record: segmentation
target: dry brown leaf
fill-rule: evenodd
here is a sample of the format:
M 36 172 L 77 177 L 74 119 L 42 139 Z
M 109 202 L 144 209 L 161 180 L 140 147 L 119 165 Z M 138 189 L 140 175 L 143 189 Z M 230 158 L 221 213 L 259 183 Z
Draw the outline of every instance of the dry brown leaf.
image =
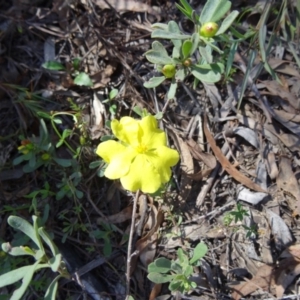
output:
M 299 114 L 295 114 L 287 112 L 283 110 L 278 110 L 274 109 L 274 111 L 278 117 L 279 116 L 282 120 L 298 123 L 300 123 L 300 116 Z
M 195 159 L 201 161 L 207 166 L 211 169 L 213 169 L 216 167 L 217 163 L 216 159 L 215 158 L 212 154 L 204 152 L 202 150 L 199 145 L 192 139 L 190 139 L 186 141 L 187 145 L 189 146 L 190 152 Z
M 299 259 L 300 253 L 300 245 L 295 245 L 289 247 L 283 252 L 281 256 L 288 257 L 279 262 L 279 266 L 273 266 L 265 265 L 259 268 L 255 276 L 250 280 L 237 285 L 231 286 L 234 291 L 232 294 L 232 298 L 235 300 L 239 300 L 243 296 L 248 295 L 255 291 L 259 288 L 266 290 L 271 291 L 274 286 L 277 299 L 283 296 L 285 290 L 292 282 L 296 276 L 300 274 L 300 263 Z
M 208 177 L 213 170 L 214 169 L 207 169 L 205 170 L 201 170 L 198 172 L 194 174 L 183 174 L 187 177 L 191 179 L 196 181 L 200 181 L 204 179 L 202 178 Z
M 162 284 L 155 284 L 152 289 L 149 297 L 149 300 L 155 300 L 156 298 L 160 293 L 161 292 Z
M 268 61 L 271 68 L 271 69 L 275 70 L 280 73 L 292 76 L 299 77 L 300 77 L 299 73 L 292 65 L 291 67 L 290 61 L 284 61 L 280 59 L 276 58 L 270 58 Z
M 185 203 L 185 201 L 188 197 L 190 193 L 191 189 L 192 179 L 187 176 L 190 175 L 194 174 L 194 165 L 192 156 L 189 148 L 186 142 L 174 132 L 172 132 L 173 135 L 177 143 L 179 149 L 181 161 L 181 167 L 182 173 L 180 185 L 181 185 L 180 194 L 178 198 L 179 202 L 177 203 L 181 204 Z
M 289 194 L 292 194 L 295 199 L 295 201 L 289 202 L 289 206 L 290 205 L 294 215 L 300 215 L 300 189 L 296 178 L 292 170 L 291 163 L 290 159 L 284 156 L 282 156 L 280 160 L 279 167 L 279 173 L 276 180 L 277 186 Z
M 297 261 L 292 257 L 283 260 L 279 263 L 279 267 L 275 270 L 274 274 L 275 278 L 275 289 L 277 298 L 281 298 L 283 295 L 285 290 L 292 282 L 296 276 L 300 274 L 300 265 L 299 261 Z
M 101 0 L 93 0 L 94 3 L 102 9 L 110 9 L 111 7 L 115 9 L 116 11 L 121 12 L 127 11 L 140 12 L 147 12 L 154 15 L 156 15 L 159 13 L 147 4 L 143 3 L 139 1 L 125 0 L 105 0 L 107 1 Z M 107 4 L 109 2 L 110 6 Z
M 113 224 L 121 223 L 132 218 L 132 206 L 129 206 L 127 207 L 118 213 L 113 215 L 108 216 L 104 218 L 98 218 L 97 220 L 97 224 L 99 224 L 102 222 Z
M 263 80 L 263 85 L 267 88 L 272 95 L 280 96 L 281 98 L 285 100 L 293 107 L 298 110 L 299 108 L 300 110 L 300 99 L 297 99 L 295 95 L 284 89 L 285 88 L 276 81 L 269 81 L 265 80 L 264 82 Z
M 258 185 L 252 181 L 247 177 L 238 171 L 228 160 L 217 145 L 213 137 L 209 131 L 207 125 L 207 117 L 205 114 L 204 119 L 204 132 L 208 142 L 217 158 L 225 171 L 229 173 L 233 178 L 244 185 L 250 189 L 260 192 L 269 193 L 263 189 Z
M 297 245 L 292 245 L 288 247 L 281 253 L 280 258 L 292 258 L 300 263 L 300 244 L 295 244 Z
M 154 211 L 156 218 L 155 226 L 143 237 L 137 241 L 135 246 L 137 253 L 136 255 L 132 256 L 131 261 L 131 265 L 130 269 L 131 273 L 133 272 L 136 266 L 139 256 L 141 260 L 145 267 L 147 267 L 147 265 L 153 261 L 155 255 L 156 249 L 156 243 L 158 236 L 158 232 L 157 232 L 163 220 L 163 213 L 160 209 L 157 213 L 155 205 L 151 207 Z
M 263 265 L 263 266 L 259 268 L 255 276 L 250 280 L 237 285 L 231 286 L 231 287 L 234 291 L 232 294 L 232 299 L 237 300 L 241 299 L 241 297 L 248 295 L 260 288 L 264 290 L 270 290 L 271 287 L 274 283 L 272 278 L 273 270 L 273 266 Z

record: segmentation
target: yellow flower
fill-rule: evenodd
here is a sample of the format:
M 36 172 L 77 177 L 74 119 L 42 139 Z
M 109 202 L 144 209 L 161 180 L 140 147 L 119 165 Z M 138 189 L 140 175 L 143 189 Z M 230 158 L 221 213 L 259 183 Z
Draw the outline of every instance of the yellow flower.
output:
M 167 147 L 165 132 L 158 128 L 156 119 L 150 115 L 140 120 L 136 120 L 130 117 L 124 117 L 119 121 L 114 119 L 111 123 L 111 127 L 114 134 L 120 141 L 109 140 L 99 144 L 96 152 L 108 165 L 104 174 L 108 179 L 120 179 L 121 183 L 125 189 L 133 192 L 139 190 L 146 193 L 154 193 L 160 188 L 161 184 L 169 181 L 171 176 L 171 171 L 170 167 L 176 165 L 179 160 L 179 155 L 177 151 Z

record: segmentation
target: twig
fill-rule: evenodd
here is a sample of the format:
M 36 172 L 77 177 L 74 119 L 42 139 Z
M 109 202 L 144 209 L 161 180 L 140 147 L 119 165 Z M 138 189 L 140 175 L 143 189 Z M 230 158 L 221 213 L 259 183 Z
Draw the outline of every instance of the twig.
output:
M 128 243 L 127 260 L 126 280 L 126 300 L 129 299 L 130 293 L 130 278 L 131 272 L 130 267 L 132 255 L 132 247 L 133 235 L 134 231 L 135 219 L 137 204 L 138 199 L 139 195 L 139 189 L 136 193 L 133 205 L 132 217 L 132 221 L 130 231 L 129 239 Z

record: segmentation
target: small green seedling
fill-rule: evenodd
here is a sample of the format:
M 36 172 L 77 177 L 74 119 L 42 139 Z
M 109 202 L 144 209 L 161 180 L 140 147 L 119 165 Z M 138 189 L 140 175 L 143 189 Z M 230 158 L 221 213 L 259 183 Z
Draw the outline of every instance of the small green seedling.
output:
M 79 71 L 81 59 L 79 58 L 75 58 L 72 62 L 71 74 L 74 79 L 73 80 L 75 85 L 82 86 L 92 87 L 93 83 L 91 79 L 87 73 Z M 48 61 L 43 64 L 42 67 L 48 70 L 55 71 L 68 71 L 66 67 L 61 63 L 56 61 Z
M 49 300 L 56 299 L 56 294 L 58 286 L 58 280 L 63 277 L 66 278 L 71 278 L 62 260 L 62 256 L 59 252 L 56 246 L 49 235 L 43 227 L 39 226 L 39 219 L 35 216 L 32 217 L 33 221 L 33 226 L 27 221 L 17 216 L 10 216 L 8 219 L 8 224 L 15 229 L 19 230 L 31 239 L 34 244 L 34 247 L 24 246 L 13 247 L 9 242 L 2 244 L 2 250 L 7 253 L 13 256 L 30 256 L 36 261 L 31 265 L 27 265 L 11 271 L 0 276 L 0 288 L 22 281 L 20 287 L 15 290 L 11 296 L 10 300 L 18 300 L 22 298 L 32 280 L 35 273 L 41 269 L 50 268 L 53 272 L 57 272 L 59 273 L 50 284 L 45 294 L 44 299 Z M 49 257 L 43 243 L 45 243 L 49 248 L 51 252 L 51 256 Z
M 45 123 L 41 118 L 40 123 L 39 137 L 34 136 L 30 138 L 20 137 L 21 141 L 21 144 L 18 148 L 20 155 L 14 159 L 13 164 L 16 165 L 26 162 L 22 170 L 26 173 L 32 172 L 42 166 L 48 167 L 49 168 L 53 165 L 57 164 L 63 167 L 67 167 L 71 166 L 71 159 L 62 159 L 57 157 L 55 149 L 53 145 Z
M 163 257 L 157 259 L 148 266 L 148 279 L 155 283 L 159 284 L 163 283 L 170 282 L 169 287 L 169 291 L 178 291 L 182 293 L 188 292 L 192 289 L 196 288 L 196 283 L 189 279 L 193 273 L 193 267 L 201 265 L 200 259 L 204 257 L 208 250 L 206 245 L 201 242 L 194 249 L 192 257 L 190 259 L 188 253 L 180 248 L 177 251 L 178 258 L 175 260 L 170 260 Z
M 239 203 L 237 203 L 236 211 L 231 211 L 230 214 L 235 218 L 235 222 L 242 221 L 243 221 L 244 216 L 249 216 L 249 214 L 247 210 L 243 208 L 243 206 Z

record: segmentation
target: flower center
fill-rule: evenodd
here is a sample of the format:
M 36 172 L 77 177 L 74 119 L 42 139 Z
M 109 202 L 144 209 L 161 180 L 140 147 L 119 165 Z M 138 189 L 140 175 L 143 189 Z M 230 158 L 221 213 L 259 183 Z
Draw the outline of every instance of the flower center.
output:
M 137 152 L 141 154 L 141 153 L 145 153 L 147 150 L 147 146 L 143 145 L 145 144 L 141 144 L 139 145 L 135 148 Z

